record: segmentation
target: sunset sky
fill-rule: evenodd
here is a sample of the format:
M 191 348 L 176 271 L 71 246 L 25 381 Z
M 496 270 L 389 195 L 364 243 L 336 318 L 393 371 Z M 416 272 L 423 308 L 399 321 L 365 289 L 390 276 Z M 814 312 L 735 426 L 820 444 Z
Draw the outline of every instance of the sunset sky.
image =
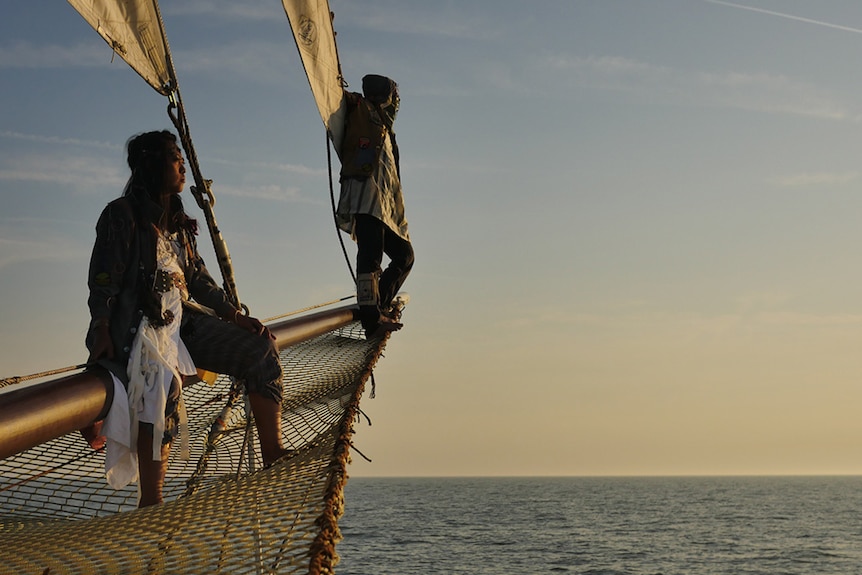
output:
M 407 214 L 416 255 L 415 268 L 404 287 L 411 297 L 402 332 L 394 334 L 376 371 L 377 397 L 362 402 L 374 425 L 358 424 L 355 444 L 373 463 L 354 457 L 352 476 L 515 475 L 862 474 L 862 163 L 862 3 L 855 0 L 554 0 L 516 1 L 331 0 L 343 72 L 355 92 L 367 72 L 387 75 L 398 81 L 403 102 L 397 123 Z M 123 145 L 136 132 L 170 128 L 165 99 L 143 82 L 66 2 L 6 2 L 0 13 L 0 378 L 82 363 L 86 357 L 86 270 L 99 211 L 120 193 L 128 176 Z M 233 257 L 240 297 L 263 319 L 353 293 L 353 288 L 331 216 L 325 135 L 279 0 L 185 0 L 163 3 L 162 11 L 200 165 L 217 198 L 216 215 Z M 218 268 L 206 238 L 201 251 L 213 272 Z M 187 191 L 186 207 L 201 215 Z

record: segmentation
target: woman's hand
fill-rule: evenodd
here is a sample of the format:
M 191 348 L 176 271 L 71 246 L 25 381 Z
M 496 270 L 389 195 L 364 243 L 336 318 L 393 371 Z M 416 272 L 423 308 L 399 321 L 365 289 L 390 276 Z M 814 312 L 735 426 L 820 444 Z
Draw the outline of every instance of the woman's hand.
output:
M 109 327 L 107 324 L 101 324 L 93 328 L 93 342 L 88 362 L 92 362 L 103 358 L 110 359 L 114 357 L 114 349 L 110 334 Z
M 255 317 L 243 315 L 241 312 L 237 311 L 234 316 L 234 322 L 237 326 L 250 332 L 267 338 L 275 341 L 275 337 L 266 326 L 265 326 Z

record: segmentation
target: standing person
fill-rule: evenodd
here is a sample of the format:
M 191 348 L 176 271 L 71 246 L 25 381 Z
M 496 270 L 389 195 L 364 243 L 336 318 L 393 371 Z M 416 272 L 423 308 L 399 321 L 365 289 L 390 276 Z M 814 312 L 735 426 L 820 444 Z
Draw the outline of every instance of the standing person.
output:
M 106 473 L 109 484 L 118 489 L 140 478 L 140 507 L 161 503 L 171 445 L 185 416 L 181 393 L 183 376 L 196 373 L 196 367 L 244 380 L 258 431 L 264 463 L 269 464 L 288 452 L 282 446 L 281 429 L 282 372 L 273 336 L 259 320 L 242 314 L 213 280 L 196 248 L 197 222 L 185 213 L 180 196 L 185 184 L 185 164 L 175 136 L 166 130 L 137 134 L 127 142 L 127 162 L 132 172 L 122 196 L 108 204 L 99 217 L 88 275 L 90 326 L 86 341 L 91 360 L 109 369 L 119 390 L 101 431 L 107 436 Z M 93 428 L 82 431 L 94 447 L 105 441 Z M 209 315 L 186 304 L 191 298 L 217 315 Z M 186 445 L 188 433 L 180 434 Z
M 392 301 L 413 267 L 414 254 L 409 236 L 400 177 L 399 152 L 392 126 L 399 108 L 400 102 L 397 84 L 391 79 L 377 75 L 366 75 L 362 80 L 363 94 L 345 92 L 347 112 L 344 138 L 340 155 L 342 163 L 340 176 L 341 190 L 336 216 L 339 228 L 350 233 L 357 244 L 356 268 L 357 294 L 361 322 L 368 338 L 401 328 L 397 315 L 398 311 L 392 308 Z M 387 268 L 381 272 L 381 264 L 384 253 L 391 259 Z

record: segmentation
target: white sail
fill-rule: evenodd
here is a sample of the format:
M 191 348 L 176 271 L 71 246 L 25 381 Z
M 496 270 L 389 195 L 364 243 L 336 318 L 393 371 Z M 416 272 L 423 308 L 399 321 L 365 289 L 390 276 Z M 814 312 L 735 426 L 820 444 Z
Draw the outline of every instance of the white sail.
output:
M 343 137 L 345 108 L 343 86 L 343 79 L 341 75 L 331 14 L 327 0 L 282 0 L 283 5 L 288 19 L 321 117 L 336 151 L 339 155 Z
M 108 44 L 123 59 L 149 84 L 160 93 L 167 96 L 172 92 L 174 84 L 170 70 L 168 49 L 156 0 L 67 0 Z

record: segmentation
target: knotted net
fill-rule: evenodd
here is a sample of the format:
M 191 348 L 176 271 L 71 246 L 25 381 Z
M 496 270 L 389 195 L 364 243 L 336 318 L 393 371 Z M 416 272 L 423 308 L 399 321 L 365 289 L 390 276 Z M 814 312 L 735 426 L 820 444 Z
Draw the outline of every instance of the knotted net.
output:
M 92 450 L 76 431 L 0 462 L 0 574 L 26 575 L 97 574 L 232 574 L 333 573 L 338 559 L 334 546 L 341 538 L 337 523 L 343 508 L 343 494 L 354 422 L 360 417 L 359 401 L 372 370 L 389 337 L 367 340 L 357 322 L 282 350 L 280 356 L 284 370 L 283 443 L 297 454 L 263 469 L 253 425 L 249 427 L 242 396 L 229 408 L 231 380 L 220 375 L 212 386 L 202 382 L 184 389 L 192 454 L 188 462 L 177 459 L 179 448 L 172 451 L 162 505 L 136 510 L 137 485 L 115 492 L 104 481 L 104 454 Z

